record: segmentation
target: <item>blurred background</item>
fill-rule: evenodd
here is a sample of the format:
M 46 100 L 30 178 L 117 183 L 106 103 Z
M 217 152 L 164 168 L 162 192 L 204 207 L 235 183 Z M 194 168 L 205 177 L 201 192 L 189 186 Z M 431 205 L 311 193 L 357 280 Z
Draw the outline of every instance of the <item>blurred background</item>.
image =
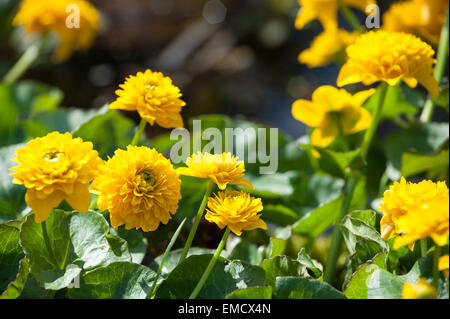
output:
M 58 88 L 64 92 L 63 107 L 98 108 L 115 100 L 115 91 L 126 77 L 149 68 L 170 76 L 183 93 L 183 98 L 187 103 L 182 114 L 185 120 L 197 115 L 218 113 L 246 118 L 279 128 L 293 138 L 304 134 L 307 128 L 291 117 L 291 103 L 299 98 L 309 98 L 317 85 L 334 84 L 339 69 L 337 65 L 311 69 L 297 62 L 298 53 L 308 47 L 314 37 L 322 31 L 321 25 L 316 20 L 300 31 L 294 28 L 295 17 L 299 9 L 298 0 L 91 0 L 93 4 L 101 11 L 103 26 L 92 48 L 84 52 L 77 51 L 69 60 L 61 64 L 56 64 L 43 60 L 27 72 L 23 78 L 39 81 Z M 22 35 L 12 30 L 11 21 L 17 11 L 19 0 L 0 0 L 0 75 L 4 75 L 18 57 L 17 38 Z M 157 135 L 165 130 L 154 126 L 147 133 Z M 392 1 L 379 1 L 383 13 Z M 339 23 L 342 28 L 350 29 L 348 23 L 341 17 Z M 126 111 L 126 115 L 137 120 L 137 114 Z M 362 22 L 365 14 L 356 11 Z

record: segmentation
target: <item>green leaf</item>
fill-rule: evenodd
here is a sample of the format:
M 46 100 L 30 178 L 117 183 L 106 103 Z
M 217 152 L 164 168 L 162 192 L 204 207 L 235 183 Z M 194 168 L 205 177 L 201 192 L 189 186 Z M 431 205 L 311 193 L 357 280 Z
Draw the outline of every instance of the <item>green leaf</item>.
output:
M 20 111 L 13 97 L 12 90 L 10 86 L 2 83 L 0 83 L 0 146 L 4 146 L 19 142 L 19 139 L 15 136 L 18 135 L 17 128 L 17 122 Z
M 262 261 L 262 257 L 261 253 L 258 248 L 255 244 L 248 243 L 247 241 L 240 241 L 233 249 L 229 255 L 229 259 L 232 260 L 240 260 L 245 261 L 253 265 L 259 265 Z
M 354 166 L 359 167 L 363 166 L 362 160 L 360 156 L 361 150 L 359 149 L 347 152 L 339 152 L 324 148 L 316 147 L 311 146 L 313 145 L 304 145 L 304 147 L 308 147 L 315 150 L 319 152 L 320 158 L 317 159 L 320 169 L 329 174 L 336 177 L 344 178 L 347 176 L 347 172 L 349 168 Z
M 164 264 L 161 274 L 162 277 L 165 277 L 173 271 L 178 264 L 180 258 L 183 251 L 182 247 L 181 249 L 177 249 L 170 252 L 167 257 L 166 261 Z M 191 247 L 188 252 L 187 257 L 199 255 L 210 254 L 214 254 L 215 250 L 213 249 L 200 248 L 196 247 Z M 150 264 L 150 268 L 157 272 L 162 260 L 163 256 L 162 254 L 154 259 L 154 261 Z M 219 256 L 227 258 L 227 253 L 224 249 Z
M 98 268 L 88 272 L 81 277 L 79 287 L 70 288 L 68 292 L 69 298 L 86 299 L 145 299 L 149 293 L 154 281 L 156 277 L 156 273 L 147 267 L 138 264 L 127 262 L 115 262 L 103 267 Z
M 110 233 L 119 237 L 127 241 L 129 251 L 131 255 L 133 263 L 140 264 L 143 260 L 146 254 L 148 241 L 144 236 L 142 232 L 134 229 L 127 230 L 122 226 L 117 230 L 113 228 L 110 228 Z
M 347 298 L 352 299 L 367 299 L 368 296 L 367 291 L 368 283 L 368 279 L 373 272 L 377 269 L 386 269 L 386 259 L 387 257 L 385 253 L 381 253 L 376 255 L 373 259 L 368 261 L 359 267 L 353 274 L 345 290 L 345 294 Z
M 373 227 L 375 227 L 377 222 L 377 213 L 374 211 L 370 209 L 366 210 L 360 210 L 354 211 L 349 214 L 352 218 L 356 218 Z
M 98 110 L 85 110 L 74 108 L 68 108 L 66 109 L 62 109 L 40 112 L 30 117 L 30 119 L 22 123 L 22 127 L 26 134 L 31 138 L 40 137 L 54 131 L 57 131 L 61 133 L 77 131 L 82 125 L 97 115 Z
M 417 113 L 419 109 L 414 105 L 411 104 L 406 98 L 401 85 L 394 86 L 389 86 L 386 95 L 384 105 L 382 112 L 382 119 L 394 119 L 400 115 L 404 115 L 408 114 L 413 115 Z M 377 90 L 375 94 L 365 103 L 364 107 L 368 109 L 372 114 L 377 105 L 379 99 L 380 91 L 381 90 Z
M 0 293 L 4 292 L 10 283 L 15 279 L 19 269 L 20 260 L 24 257 L 24 253 L 19 244 L 19 230 L 16 228 L 2 224 L 0 224 Z
M 271 299 L 272 295 L 272 287 L 250 287 L 248 288 L 238 289 L 229 294 L 224 298 L 228 299 Z
M 298 213 L 290 208 L 280 204 L 264 204 L 264 209 L 262 213 L 262 219 L 268 222 L 273 222 L 279 225 L 284 226 L 293 224 L 298 218 Z
M 448 114 L 449 112 L 449 88 L 447 85 L 447 87 L 442 89 L 440 92 L 438 97 L 432 99 L 433 103 L 443 108 Z
M 9 284 L 6 290 L 0 295 L 0 299 L 17 299 L 22 293 L 27 282 L 29 276 L 30 270 L 28 262 L 26 258 L 22 258 L 20 262 L 18 273 L 15 279 L 11 282 Z
M 341 227 L 344 239 L 346 243 L 348 249 L 351 254 L 356 253 L 356 246 L 359 241 L 369 240 L 379 245 L 382 250 L 387 251 L 390 249 L 379 233 L 374 227 L 368 224 L 362 220 L 351 215 L 346 215 L 343 219 L 341 223 Z
M 62 101 L 64 96 L 63 92 L 57 88 L 48 86 L 44 84 L 28 80 L 26 81 L 22 81 L 12 86 L 12 92 L 15 100 L 20 110 L 20 116 L 25 119 L 30 115 L 43 111 L 51 111 L 57 108 Z
M 294 179 L 298 176 L 296 172 L 287 172 L 285 173 L 278 173 L 267 175 L 253 175 L 249 174 L 247 177 L 252 183 L 255 189 L 250 192 L 254 195 L 258 196 L 267 197 L 275 197 L 288 196 L 293 194 L 294 190 L 292 183 L 292 179 Z
M 24 144 L 18 144 L 2 148 L 0 148 L 0 222 L 18 219 L 23 216 L 22 211 L 26 207 L 24 199 L 26 190 L 24 186 L 11 183 L 13 179 L 9 174 L 13 173 L 8 169 L 19 165 L 11 160 L 15 157 L 15 151 L 19 148 L 24 146 Z
M 421 278 L 432 278 L 432 258 L 426 257 L 418 260 L 412 269 L 406 274 L 401 276 L 397 276 L 383 269 L 375 269 L 367 280 L 367 295 L 368 299 L 402 299 L 402 288 L 405 283 L 416 283 Z
M 95 267 L 103 266 L 116 261 L 131 261 L 131 257 L 127 249 L 127 243 L 121 238 L 108 234 L 109 227 L 103 216 L 95 212 L 83 213 L 69 213 L 54 209 L 44 223 L 35 223 L 33 214 L 28 216 L 22 226 L 20 234 L 20 243 L 30 264 L 32 274 L 40 283 L 43 288 L 56 290 L 66 287 L 84 270 L 89 270 Z
M 449 136 L 449 128 L 448 123 L 417 123 L 404 130 L 402 130 L 388 137 L 384 143 L 386 154 L 389 160 L 387 170 L 388 177 L 392 180 L 399 180 L 401 176 L 402 166 L 402 157 L 405 152 L 412 151 L 427 155 L 436 155 L 448 140 Z
M 345 299 L 345 295 L 327 283 L 314 279 L 295 277 L 276 277 L 276 288 L 275 295 L 277 299 Z
M 313 238 L 317 237 L 317 236 L 337 222 L 341 215 L 341 212 L 344 201 L 344 196 L 342 195 L 318 207 L 298 220 L 293 226 L 293 232 L 297 234 L 306 235 Z M 356 185 L 352 200 L 350 207 L 350 211 L 365 207 L 365 200 L 366 196 L 365 191 L 365 184 L 364 179 L 360 179 Z
M 265 286 L 265 280 L 264 271 L 260 268 L 241 261 L 230 261 L 223 258 L 219 257 L 205 284 L 197 297 L 199 299 L 221 299 L 237 289 L 260 286 Z M 212 257 L 212 255 L 198 255 L 189 257 L 173 270 L 165 281 L 159 287 L 156 294 L 156 299 L 184 299 L 188 298 L 196 286 Z
M 72 134 L 76 137 L 80 137 L 86 141 L 91 141 L 101 157 L 106 158 L 106 156 L 113 156 L 114 152 L 117 148 L 125 149 L 132 139 L 135 132 L 135 126 L 133 121 L 123 116 L 116 110 L 109 110 L 107 105 L 102 108 L 88 120 L 81 124 Z
M 277 256 L 264 260 L 261 264 L 261 268 L 263 268 L 265 272 L 267 284 L 275 288 L 275 282 L 277 277 L 282 276 L 306 277 L 310 277 L 310 276 L 305 265 L 301 263 L 297 260 L 295 260 L 287 256 Z
M 417 153 L 407 152 L 402 155 L 402 163 L 401 167 L 402 171 L 402 176 L 406 178 L 407 177 L 417 175 L 421 173 L 426 172 L 432 170 L 443 170 L 448 169 L 449 163 L 449 150 L 443 150 L 438 154 L 433 156 L 420 154 Z
M 268 248 L 268 255 L 270 258 L 275 256 L 284 254 L 286 250 L 287 244 L 287 240 L 279 238 L 272 238 L 274 237 L 270 238 L 270 242 Z
M 311 272 L 313 277 L 315 278 L 319 278 L 322 276 L 323 272 L 323 266 L 319 262 L 315 260 L 310 258 L 307 254 L 304 248 L 302 248 L 299 253 L 298 256 L 297 260 L 302 264 L 306 266 L 309 271 Z

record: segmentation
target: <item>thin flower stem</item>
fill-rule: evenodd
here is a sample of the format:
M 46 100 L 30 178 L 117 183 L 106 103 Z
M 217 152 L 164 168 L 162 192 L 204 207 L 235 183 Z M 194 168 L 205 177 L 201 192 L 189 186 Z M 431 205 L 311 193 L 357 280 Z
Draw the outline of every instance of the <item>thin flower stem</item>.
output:
M 191 246 L 194 237 L 199 224 L 204 212 L 206 206 L 208 201 L 209 196 L 211 193 L 214 185 L 215 184 L 211 181 L 210 180 L 206 190 L 199 208 L 193 225 L 188 236 L 188 238 L 186 242 L 181 256 L 178 263 L 179 265 L 185 259 Z
M 197 285 L 189 297 L 189 299 L 195 299 L 203 287 L 217 261 L 217 260 L 221 253 L 225 245 L 227 240 L 230 233 L 230 229 L 227 227 L 223 236 L 214 254 L 207 267 L 202 276 L 197 284 Z
M 347 182 L 345 186 L 345 199 L 339 219 L 335 226 L 332 238 L 332 245 L 328 259 L 327 264 L 324 275 L 324 281 L 329 283 L 332 281 L 335 270 L 337 260 L 339 255 L 339 251 L 341 246 L 342 240 L 342 233 L 339 224 L 343 217 L 348 213 L 356 184 L 356 180 L 354 177 L 350 177 Z
M 362 33 L 363 27 L 351 9 L 345 4 L 344 4 L 342 0 L 339 1 L 339 6 L 342 13 L 353 29 L 358 32 Z
M 157 286 L 156 285 L 159 278 L 161 274 L 163 267 L 172 248 L 185 224 L 188 218 L 184 218 L 182 222 L 180 224 L 172 237 L 170 242 L 166 249 L 162 258 L 161 263 L 157 272 L 157 274 L 156 278 L 155 278 L 151 289 L 148 298 L 149 299 L 155 294 Z
M 447 9 L 445 22 L 442 28 L 439 45 L 437 56 L 437 61 L 434 75 L 439 84 L 441 83 L 445 72 L 447 61 L 447 54 L 449 43 L 449 13 Z M 426 123 L 431 121 L 432 117 L 435 107 L 435 105 L 431 99 L 428 99 L 425 105 L 420 118 L 421 121 Z
M 424 257 L 425 257 L 427 253 L 428 249 L 427 244 L 427 238 L 423 238 L 420 240 L 421 256 Z
M 436 289 L 438 292 L 439 288 L 439 278 L 440 274 L 439 267 L 439 260 L 441 253 L 441 247 L 437 245 L 436 244 L 433 259 L 433 285 Z
M 42 43 L 42 40 L 38 40 L 31 45 L 30 45 L 19 59 L 3 78 L 3 82 L 7 84 L 12 84 L 16 82 L 26 71 L 35 61 L 39 55 Z
M 139 143 L 141 137 L 145 129 L 147 122 L 143 119 L 141 119 L 140 123 L 130 145 L 135 146 L 137 146 Z
M 381 117 L 385 99 L 387 92 L 389 87 L 387 83 L 383 82 L 379 86 L 380 93 L 378 102 L 375 110 L 372 115 L 372 119 L 371 124 L 364 137 L 363 144 L 361 150 L 361 155 L 364 161 L 366 161 L 367 155 L 374 136 L 378 127 Z

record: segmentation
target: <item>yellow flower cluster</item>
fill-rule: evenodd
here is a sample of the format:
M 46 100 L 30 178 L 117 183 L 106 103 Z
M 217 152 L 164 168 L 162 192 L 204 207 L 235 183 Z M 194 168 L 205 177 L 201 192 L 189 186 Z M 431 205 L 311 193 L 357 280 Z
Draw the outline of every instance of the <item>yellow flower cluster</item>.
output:
M 186 165 L 189 167 L 182 167 L 177 169 L 177 172 L 181 175 L 203 178 L 208 178 L 218 186 L 222 191 L 226 188 L 228 184 L 235 185 L 241 185 L 253 189 L 252 184 L 247 180 L 243 178 L 245 170 L 244 162 L 238 161 L 236 157 L 231 155 L 231 153 L 216 154 L 202 153 L 198 153 L 194 154 L 186 160 Z
M 111 225 L 116 228 L 122 225 L 127 229 L 136 228 L 145 231 L 152 231 L 157 229 L 160 223 L 167 224 L 172 214 L 175 214 L 178 208 L 178 203 L 181 198 L 180 189 L 181 182 L 177 173 L 169 160 L 155 150 L 144 147 L 128 146 L 126 150 L 116 150 L 114 156 L 107 161 L 103 170 L 99 176 L 95 178 L 90 188 L 93 193 L 99 195 L 98 206 L 101 210 L 109 210 Z
M 301 99 L 296 101 L 292 106 L 292 114 L 294 118 L 312 127 L 316 128 L 311 137 L 311 144 L 320 147 L 326 147 L 330 145 L 339 134 L 348 135 L 367 129 L 370 125 L 372 117 L 368 111 L 360 106 L 376 91 L 372 89 L 360 92 L 353 95 L 342 89 L 338 89 L 331 86 L 320 86 L 313 94 L 311 101 Z
M 429 92 L 433 96 L 437 96 L 439 92 L 438 84 L 433 75 L 434 71 L 433 66 L 435 62 L 434 55 L 435 53 L 432 47 L 415 36 L 401 32 L 392 32 L 380 30 L 378 31 L 371 31 L 360 36 L 356 39 L 355 43 L 347 47 L 348 60 L 341 70 L 339 74 L 337 82 L 338 86 L 344 86 L 349 84 L 361 82 L 366 85 L 370 85 L 381 80 L 391 85 L 396 85 L 401 79 L 408 85 L 413 88 L 419 83 L 423 85 Z
M 408 283 L 404 284 L 402 290 L 402 299 L 437 299 L 437 291 L 425 278 L 421 278 L 418 282 L 414 284 Z
M 48 33 L 56 33 L 59 40 L 59 47 L 54 56 L 56 61 L 61 62 L 68 59 L 72 54 L 75 49 L 86 49 L 91 46 L 101 24 L 101 20 L 98 12 L 94 6 L 87 1 L 83 0 L 23 0 L 20 5 L 20 8 L 13 21 L 13 25 L 22 25 L 28 34 L 37 33 L 44 35 Z M 77 10 L 74 14 L 79 13 L 79 25 L 68 27 L 67 22 L 74 23 L 77 18 L 72 21 L 67 21 L 70 17 L 70 10 L 75 7 Z
M 312 68 L 324 66 L 335 61 L 340 61 L 345 62 L 346 58 L 345 53 L 345 48 L 356 40 L 357 36 L 357 33 L 351 33 L 345 30 L 339 29 L 332 29 L 323 32 L 314 39 L 310 47 L 299 54 L 298 59 L 300 63 L 305 64 L 309 67 Z
M 266 223 L 260 219 L 260 212 L 264 209 L 260 198 L 255 198 L 244 192 L 234 191 L 227 190 L 220 192 L 214 197 L 210 197 L 207 206 L 207 212 L 205 217 L 208 221 L 216 223 L 218 227 L 222 229 L 228 226 L 232 232 L 239 236 L 242 234 L 242 230 L 252 230 L 258 228 L 267 229 Z
M 396 249 L 404 245 L 409 245 L 411 249 L 416 241 L 429 236 L 434 240 L 437 245 L 442 246 L 447 244 L 449 236 L 449 191 L 447 185 L 443 182 L 435 183 L 431 181 L 423 181 L 419 183 L 409 183 L 403 177 L 400 182 L 395 182 L 385 193 L 379 210 L 384 213 L 380 223 L 381 234 L 384 240 L 400 235 L 395 239 L 394 248 Z
M 338 26 L 337 19 L 339 7 L 339 0 L 298 0 L 300 7 L 295 23 L 296 29 L 301 29 L 307 25 L 310 22 L 318 18 L 325 30 L 336 29 Z M 364 11 L 368 5 L 377 3 L 373 0 L 343 0 L 344 4 L 358 9 Z
M 70 133 L 62 134 L 54 131 L 44 137 L 31 140 L 25 147 L 19 148 L 16 152 L 17 157 L 12 160 L 20 164 L 12 169 L 16 172 L 11 174 L 14 178 L 12 183 L 24 185 L 27 189 L 25 200 L 33 210 L 36 222 L 42 222 L 47 218 L 53 208 L 59 205 L 65 199 L 74 209 L 80 212 L 88 212 L 90 197 L 87 184 L 92 181 L 102 167 L 103 163 L 102 159 L 98 157 L 98 153 L 94 150 L 91 142 L 85 142 L 80 138 L 72 138 Z
M 447 10 L 449 5 L 447 0 L 410 0 L 392 4 L 388 11 L 383 16 L 383 29 L 389 31 L 399 31 L 416 34 L 433 44 L 437 45 L 439 42 L 441 30 L 444 23 L 446 10 Z
M 152 125 L 156 122 L 160 126 L 166 128 L 180 128 L 184 127 L 183 120 L 180 114 L 182 108 L 187 104 L 180 99 L 182 95 L 178 87 L 174 86 L 171 79 L 158 72 L 153 72 L 147 69 L 144 73 L 139 72 L 134 76 L 129 76 L 116 92 L 118 96 L 117 100 L 110 104 L 110 109 L 118 109 L 130 111 L 137 111 L 140 117 Z
M 247 180 L 243 178 L 245 170 L 244 162 L 238 161 L 236 157 L 231 155 L 231 153 L 213 154 L 199 152 L 193 155 L 186 160 L 187 167 L 178 168 L 177 172 L 181 175 L 191 176 L 201 178 L 209 179 L 218 186 L 220 190 L 225 190 L 224 192 L 220 192 L 214 197 L 209 197 L 207 204 L 207 213 L 205 217 L 208 221 L 216 223 L 222 229 L 227 226 L 231 231 L 240 236 L 243 230 L 251 230 L 257 228 L 267 229 L 266 224 L 260 218 L 260 212 L 264 209 L 260 198 L 257 199 L 244 192 L 232 191 L 226 189 L 228 185 L 241 185 L 253 189 L 252 184 Z

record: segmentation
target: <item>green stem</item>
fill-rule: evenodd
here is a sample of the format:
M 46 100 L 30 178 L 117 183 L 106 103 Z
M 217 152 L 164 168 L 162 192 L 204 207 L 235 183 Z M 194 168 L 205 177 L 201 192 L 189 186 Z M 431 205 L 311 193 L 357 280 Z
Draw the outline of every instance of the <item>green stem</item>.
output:
M 426 256 L 428 250 L 427 243 L 427 238 L 422 238 L 420 241 L 421 252 L 421 256 L 424 257 Z
M 449 44 L 449 13 L 447 9 L 445 22 L 442 28 L 439 45 L 437 56 L 437 61 L 434 74 L 435 79 L 436 79 L 440 85 L 445 72 L 447 61 L 447 52 Z M 425 105 L 420 118 L 421 122 L 430 122 L 435 108 L 435 105 L 431 99 L 428 99 Z
M 339 219 L 339 220 L 335 226 L 332 238 L 332 245 L 329 256 L 328 258 L 324 276 L 324 281 L 330 283 L 333 278 L 338 257 L 342 241 L 342 233 L 339 224 L 343 217 L 348 213 L 356 184 L 356 179 L 351 176 L 345 186 L 345 192 L 346 196 Z
M 202 276 L 197 284 L 197 285 L 189 297 L 189 299 L 195 299 L 203 287 L 217 261 L 217 260 L 225 245 L 228 237 L 230 233 L 230 229 L 227 227 L 223 236 L 214 254 L 207 267 Z
M 341 0 L 340 2 L 339 0 L 339 6 L 342 13 L 349 23 L 352 28 L 356 31 L 362 33 L 363 27 L 351 9 Z
M 188 236 L 188 238 L 186 242 L 181 256 L 178 263 L 179 265 L 185 259 L 191 246 L 194 237 L 199 224 L 204 212 L 206 206 L 208 201 L 209 196 L 211 193 L 214 185 L 215 184 L 211 181 L 210 180 L 206 190 L 199 208 L 193 225 Z
M 147 123 L 144 119 L 141 119 L 141 120 L 134 136 L 130 145 L 135 146 L 137 146 L 144 131 Z
M 166 249 L 162 258 L 161 263 L 157 272 L 157 275 L 153 283 L 153 285 L 150 291 L 149 298 L 148 296 L 149 299 L 155 294 L 156 290 L 156 285 L 159 278 L 161 274 L 163 267 L 172 248 L 187 220 L 187 218 L 184 218 L 182 222 L 180 224 L 172 237 L 170 242 Z
M 441 247 L 437 245 L 436 244 L 433 259 L 433 285 L 436 289 L 438 292 L 439 288 L 439 278 L 440 274 L 439 267 L 439 260 L 441 253 Z
M 39 57 L 40 49 L 42 44 L 42 40 L 38 40 L 31 45 L 30 45 L 19 59 L 3 78 L 3 82 L 7 84 L 12 84 L 16 82 L 26 71 L 35 61 Z
M 361 156 L 365 162 L 369 149 L 378 126 L 381 118 L 382 112 L 383 107 L 388 88 L 388 84 L 382 81 L 379 88 L 380 91 L 379 98 L 377 105 L 372 115 L 372 119 L 371 124 L 364 137 L 363 144 L 361 150 Z

